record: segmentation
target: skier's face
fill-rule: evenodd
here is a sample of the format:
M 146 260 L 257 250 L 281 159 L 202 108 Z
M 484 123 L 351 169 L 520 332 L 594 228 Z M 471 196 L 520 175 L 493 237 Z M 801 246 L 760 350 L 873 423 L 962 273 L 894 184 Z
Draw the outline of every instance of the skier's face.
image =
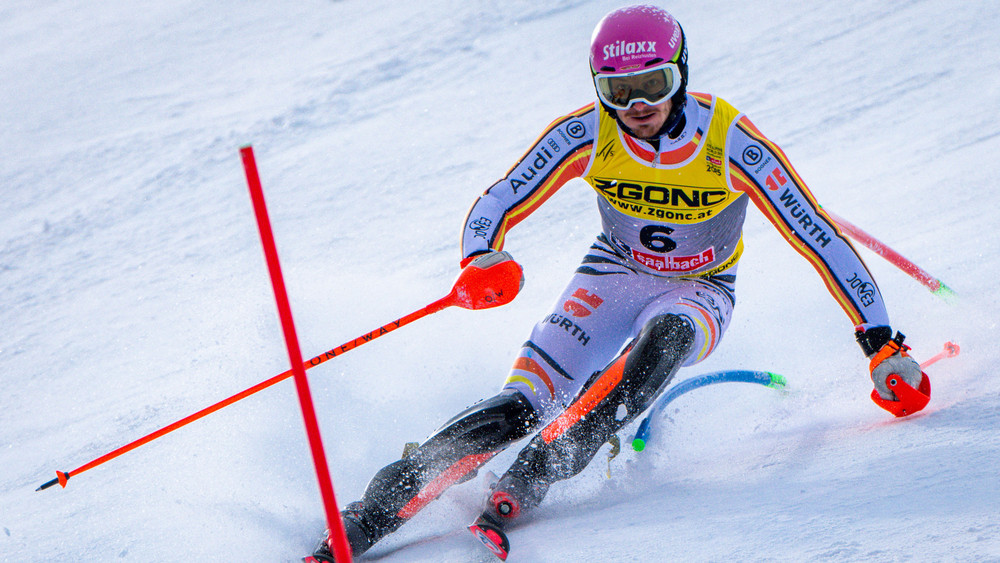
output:
M 672 108 L 672 101 L 668 100 L 658 105 L 649 105 L 643 102 L 638 102 L 626 110 L 615 110 L 619 119 L 633 132 L 641 139 L 652 139 L 663 126 Z

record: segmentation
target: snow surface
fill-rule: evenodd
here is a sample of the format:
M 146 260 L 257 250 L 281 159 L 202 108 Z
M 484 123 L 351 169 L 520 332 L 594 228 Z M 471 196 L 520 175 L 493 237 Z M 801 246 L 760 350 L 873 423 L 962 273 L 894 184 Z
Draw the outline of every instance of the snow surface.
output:
M 241 144 L 255 147 L 304 353 L 311 357 L 444 296 L 457 274 L 459 224 L 475 198 L 516 160 L 549 121 L 593 99 L 585 57 L 593 24 L 619 3 L 596 0 L 258 2 L 6 0 L 0 7 L 0 553 L 2 561 L 293 561 L 311 549 L 325 522 L 293 385 L 288 381 L 44 492 L 37 485 L 288 368 L 286 355 L 238 154 Z M 820 201 L 952 285 L 962 300 L 949 306 L 874 253 L 860 251 L 879 280 L 893 320 L 923 360 L 953 339 L 963 352 L 929 369 L 935 392 L 926 412 L 898 422 L 868 400 L 871 385 L 849 323 L 812 270 L 754 210 L 749 213 L 735 322 L 717 353 L 679 378 L 724 368 L 769 369 L 789 377 L 787 394 L 741 383 L 708 387 L 675 401 L 647 452 L 625 452 L 607 465 L 604 450 L 580 477 L 556 485 L 542 506 L 512 533 L 513 561 L 1000 561 L 1000 384 L 996 376 L 1000 238 L 995 220 L 1000 198 L 992 172 L 1000 149 L 1000 2 L 908 0 L 830 2 L 707 0 L 666 5 L 683 23 L 689 39 L 692 89 L 716 93 L 748 113 L 787 153 Z M 357 498 L 372 474 L 462 408 L 495 392 L 532 324 L 545 313 L 599 229 L 592 190 L 574 181 L 510 235 L 506 246 L 525 267 L 528 284 L 514 304 L 491 311 L 446 310 L 309 371 L 340 504 Z M 464 527 L 481 507 L 482 483 L 476 480 L 456 487 L 363 558 L 384 561 L 490 561 Z M 516 446 L 488 465 L 501 473 Z

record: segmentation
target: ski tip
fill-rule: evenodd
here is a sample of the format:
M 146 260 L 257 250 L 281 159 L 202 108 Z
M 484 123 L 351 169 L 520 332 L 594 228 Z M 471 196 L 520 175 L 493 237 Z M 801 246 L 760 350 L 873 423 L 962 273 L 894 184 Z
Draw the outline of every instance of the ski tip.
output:
M 504 533 L 498 529 L 480 520 L 468 527 L 471 533 L 492 553 L 501 560 L 505 561 L 509 553 L 509 543 Z

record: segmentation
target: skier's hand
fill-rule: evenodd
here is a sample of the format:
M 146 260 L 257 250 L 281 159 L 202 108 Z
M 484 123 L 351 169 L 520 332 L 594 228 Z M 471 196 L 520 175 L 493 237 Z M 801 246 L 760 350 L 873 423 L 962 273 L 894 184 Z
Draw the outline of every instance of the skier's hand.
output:
M 466 259 L 472 259 L 468 264 L 463 261 L 463 270 L 467 267 L 471 266 L 484 270 L 488 270 L 492 267 L 505 262 L 511 262 L 515 264 L 520 275 L 520 280 L 518 290 L 523 289 L 524 281 L 523 271 L 520 267 L 508 252 L 491 250 L 485 253 L 472 256 Z
M 891 338 L 892 330 L 888 327 L 880 326 L 856 333 L 856 337 L 870 361 L 869 367 L 873 383 L 878 394 L 885 400 L 898 401 L 899 399 L 887 386 L 886 379 L 891 373 L 900 377 L 906 384 L 915 389 L 920 385 L 923 377 L 919 364 L 908 354 L 909 346 L 903 344 L 904 336 L 897 332 L 895 339 Z
M 460 263 L 460 267 L 464 269 L 471 264 L 475 263 L 480 268 L 485 269 L 492 265 L 508 260 L 513 260 L 511 256 L 508 252 L 504 251 L 488 250 L 490 251 L 481 251 L 465 258 Z
M 523 287 L 524 279 L 522 267 L 506 252 L 490 251 L 475 256 L 462 270 L 452 290 L 452 295 L 455 300 L 453 304 L 469 309 L 483 309 L 503 305 L 513 300 Z

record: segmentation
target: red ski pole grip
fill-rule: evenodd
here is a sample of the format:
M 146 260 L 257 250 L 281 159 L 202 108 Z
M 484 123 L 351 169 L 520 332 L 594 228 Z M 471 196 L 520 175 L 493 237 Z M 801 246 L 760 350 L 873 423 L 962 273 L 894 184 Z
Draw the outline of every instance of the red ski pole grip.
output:
M 891 374 L 886 377 L 886 385 L 898 397 L 897 401 L 883 399 L 876 389 L 872 391 L 871 398 L 877 405 L 898 417 L 904 417 L 920 411 L 929 403 L 931 392 L 929 377 L 923 371 L 921 382 L 916 389 L 905 382 L 902 378 L 895 374 Z

